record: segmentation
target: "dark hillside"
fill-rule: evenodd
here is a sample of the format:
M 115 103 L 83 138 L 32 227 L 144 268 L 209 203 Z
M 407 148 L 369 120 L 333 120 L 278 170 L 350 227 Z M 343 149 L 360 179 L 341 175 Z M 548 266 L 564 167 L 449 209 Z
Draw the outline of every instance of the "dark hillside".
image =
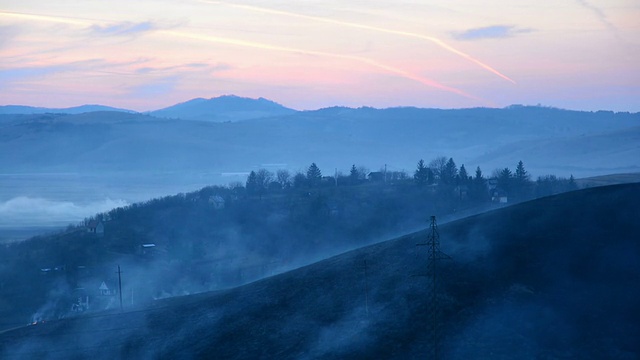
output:
M 443 357 L 454 359 L 527 359 L 531 358 L 634 359 L 640 357 L 640 316 L 637 310 L 640 306 L 640 184 L 627 184 L 573 192 L 537 200 L 467 218 L 440 227 L 442 249 L 454 259 L 443 263 L 441 302 L 443 309 Z M 295 270 L 230 290 L 157 301 L 151 308 L 56 321 L 0 333 L 0 357 L 5 358 L 185 358 L 264 359 L 337 358 L 425 358 L 429 350 L 426 303 L 428 279 L 417 275 L 425 272 L 427 260 L 424 249 L 415 245 L 425 241 L 426 232 L 418 232 L 397 239 L 362 248 Z

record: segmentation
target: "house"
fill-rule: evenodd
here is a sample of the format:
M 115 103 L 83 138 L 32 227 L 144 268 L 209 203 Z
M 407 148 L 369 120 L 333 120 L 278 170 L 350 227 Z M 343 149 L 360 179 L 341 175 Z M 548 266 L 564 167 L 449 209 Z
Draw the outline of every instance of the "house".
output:
M 224 209 L 225 205 L 225 200 L 219 195 L 209 196 L 209 203 L 212 204 L 215 209 Z
M 454 190 L 457 196 L 460 200 L 464 200 L 468 198 L 469 191 L 469 187 L 466 185 L 459 185 Z
M 491 191 L 491 201 L 497 203 L 504 204 L 508 202 L 508 197 L 506 192 L 499 188 L 495 188 L 495 189 Z
M 99 220 L 91 220 L 86 224 L 87 232 L 95 234 L 100 237 L 104 236 L 104 224 Z
M 385 181 L 385 173 L 380 171 L 376 172 L 370 172 L 368 175 L 368 179 L 372 182 L 381 182 Z

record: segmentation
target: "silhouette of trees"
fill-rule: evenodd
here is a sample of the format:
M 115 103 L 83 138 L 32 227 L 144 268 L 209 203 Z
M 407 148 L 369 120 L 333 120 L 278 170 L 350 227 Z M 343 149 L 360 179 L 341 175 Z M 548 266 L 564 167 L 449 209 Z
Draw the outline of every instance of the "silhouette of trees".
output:
M 470 196 L 473 200 L 478 202 L 486 200 L 488 196 L 486 181 L 479 166 L 476 168 L 475 175 L 472 181 L 471 180 Z
M 354 163 L 350 170 L 349 179 L 349 183 L 353 185 L 355 185 L 363 182 L 366 181 L 369 171 L 366 167 L 362 166 L 357 167 Z
M 251 171 L 247 179 L 245 187 L 248 194 L 253 195 L 258 193 L 258 189 L 259 187 L 257 177 L 257 175 L 255 171 Z
M 519 161 L 516 168 L 512 183 L 513 183 L 512 195 L 518 199 L 522 200 L 526 199 L 530 197 L 530 191 L 531 185 L 530 176 L 526 170 L 525 170 L 523 162 Z
M 428 184 L 432 181 L 433 177 L 431 170 L 425 166 L 424 162 L 421 158 L 417 164 L 417 168 L 414 173 L 414 179 L 415 183 L 419 186 L 423 186 Z
M 455 180 L 458 174 L 458 170 L 456 165 L 453 159 L 449 157 L 449 160 L 445 164 L 443 169 L 441 170 L 440 179 L 441 184 L 448 185 L 455 185 Z
M 445 167 L 447 163 L 447 161 L 446 157 L 442 156 L 440 156 L 430 161 L 429 166 L 428 166 L 431 171 L 433 174 L 434 178 L 440 180 Z
M 279 169 L 281 170 L 277 170 L 276 176 L 276 180 L 280 185 L 282 189 L 284 189 L 288 188 L 291 184 L 291 175 L 288 170 L 284 169 Z
M 269 185 L 273 180 L 273 173 L 265 169 L 259 169 L 256 173 L 256 179 L 258 186 L 259 192 L 263 193 L 263 191 L 264 193 L 269 186 Z
M 507 167 L 497 171 L 497 186 L 508 194 L 511 189 L 512 177 L 512 171 Z
M 298 172 L 294 175 L 293 180 L 293 187 L 295 188 L 299 188 L 303 187 L 307 185 L 307 179 L 306 177 L 303 173 L 299 172 Z
M 578 188 L 573 175 L 568 179 L 561 177 L 557 177 L 554 175 L 546 175 L 538 177 L 535 183 L 535 196 L 540 197 L 553 195 L 564 192 L 576 190 Z
M 458 175 L 458 183 L 460 186 L 464 186 L 468 185 L 470 178 L 468 174 L 464 165 L 465 164 L 462 164 L 459 170 Z
M 312 163 L 307 170 L 306 179 L 307 177 L 307 184 L 311 187 L 318 187 L 320 184 L 322 179 L 322 175 L 321 171 L 315 163 Z

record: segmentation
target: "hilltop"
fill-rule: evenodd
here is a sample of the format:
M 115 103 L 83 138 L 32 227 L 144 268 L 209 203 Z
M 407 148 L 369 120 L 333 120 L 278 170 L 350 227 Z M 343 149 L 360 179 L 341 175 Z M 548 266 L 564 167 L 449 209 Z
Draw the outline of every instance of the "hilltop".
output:
M 228 122 L 288 115 L 295 113 L 296 111 L 264 98 L 255 99 L 240 97 L 232 95 L 227 95 L 209 99 L 198 98 L 168 107 L 150 112 L 150 115 L 161 118 L 174 118 L 186 120 L 206 121 L 215 122 Z
M 571 192 L 532 201 L 440 225 L 441 248 L 454 259 L 443 263 L 441 302 L 444 311 L 442 326 L 444 356 L 453 359 L 572 358 L 591 359 L 614 358 L 635 358 L 640 354 L 637 339 L 640 334 L 640 319 L 636 310 L 640 305 L 640 244 L 637 240 L 640 225 L 635 215 L 640 213 L 640 184 L 626 184 Z M 0 334 L 0 353 L 4 358 L 37 357 L 57 359 L 90 356 L 97 359 L 155 357 L 185 359 L 218 357 L 228 359 L 280 358 L 393 358 L 402 359 L 424 357 L 429 351 L 426 302 L 428 279 L 417 276 L 426 270 L 426 253 L 415 245 L 424 241 L 427 233 L 420 231 L 392 240 L 354 250 L 307 266 L 233 289 L 159 301 L 150 308 L 57 321 L 18 329 Z

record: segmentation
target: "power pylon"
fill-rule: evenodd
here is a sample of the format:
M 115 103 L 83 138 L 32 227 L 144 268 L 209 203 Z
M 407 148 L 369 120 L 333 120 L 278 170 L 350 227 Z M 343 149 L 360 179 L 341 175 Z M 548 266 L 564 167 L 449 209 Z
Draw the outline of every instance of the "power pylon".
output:
M 436 217 L 431 215 L 430 222 L 430 227 L 427 242 L 416 245 L 428 246 L 428 270 L 426 275 L 430 281 L 429 283 L 427 305 L 427 328 L 429 336 L 430 350 L 431 359 L 435 360 L 440 359 L 441 337 L 441 324 L 442 308 L 439 299 L 440 277 L 438 265 L 439 260 L 451 259 L 449 256 L 440 251 L 439 233 L 437 228 Z

